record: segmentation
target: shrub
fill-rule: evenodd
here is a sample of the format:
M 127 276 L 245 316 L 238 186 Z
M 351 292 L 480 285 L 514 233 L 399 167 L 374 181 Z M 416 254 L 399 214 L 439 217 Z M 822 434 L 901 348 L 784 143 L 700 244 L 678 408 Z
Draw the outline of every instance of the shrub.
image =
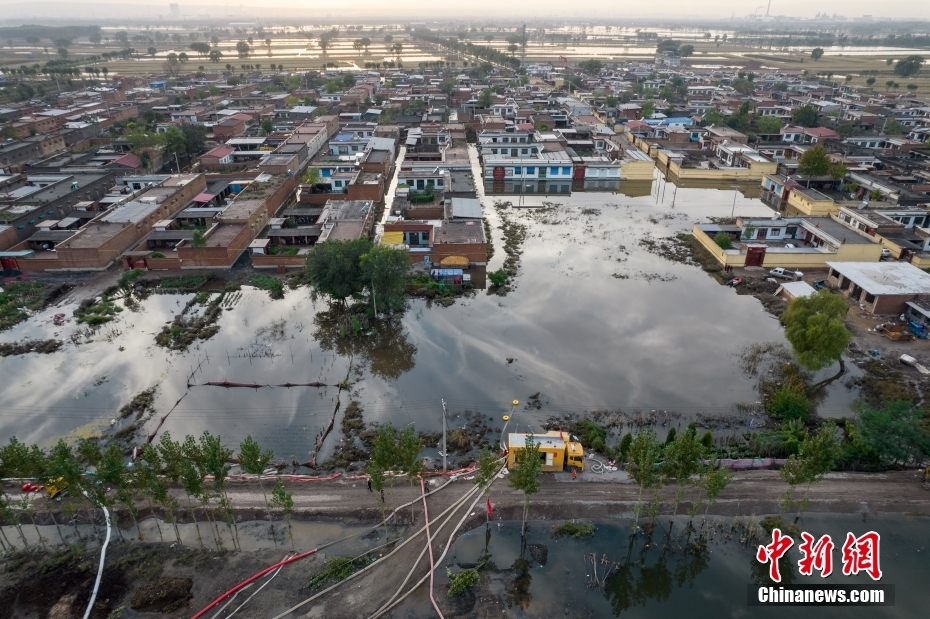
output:
M 458 595 L 462 593 L 467 589 L 477 584 L 480 578 L 477 569 L 468 568 L 461 571 L 450 578 L 448 593 L 450 597 Z
M 553 527 L 553 533 L 558 536 L 568 535 L 577 538 L 591 535 L 595 532 L 595 528 L 593 524 L 587 523 L 564 522 Z
M 165 258 L 165 256 L 162 252 L 156 251 L 152 253 L 151 257 L 154 258 Z
M 509 278 L 508 274 L 502 269 L 498 270 L 487 274 L 493 286 L 497 287 L 505 286 Z
M 801 419 L 806 421 L 809 417 L 812 409 L 812 404 L 804 392 L 793 386 L 784 386 L 773 391 L 765 406 L 767 413 L 771 416 L 783 420 Z
M 714 238 L 714 242 L 722 249 L 727 250 L 733 248 L 732 242 L 728 234 L 721 232 L 716 234 Z

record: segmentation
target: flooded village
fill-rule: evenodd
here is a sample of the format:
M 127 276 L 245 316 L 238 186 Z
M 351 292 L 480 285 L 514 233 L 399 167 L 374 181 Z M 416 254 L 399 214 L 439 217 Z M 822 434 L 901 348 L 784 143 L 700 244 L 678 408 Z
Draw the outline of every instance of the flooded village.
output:
M 894 83 L 925 78 L 915 55 L 901 52 L 884 66 L 892 81 L 882 89 L 871 70 L 825 75 L 764 65 L 751 58 L 697 61 L 721 39 L 611 34 L 647 46 L 640 58 L 545 55 L 521 28 L 457 37 L 441 28 L 387 26 L 324 30 L 299 44 L 339 62 L 314 62 L 281 53 L 297 31 L 192 29 L 175 24 L 157 41 L 144 74 L 93 71 L 133 56 L 113 32 L 114 50 L 83 55 L 86 70 L 49 89 L 7 68 L 0 154 L 0 371 L 0 541 L 8 582 L 0 586 L 0 617 L 88 617 L 540 617 L 556 611 L 567 617 L 747 612 L 746 587 L 777 584 L 755 553 L 777 530 L 798 540 L 781 569 L 789 586 L 821 582 L 796 568 L 802 530 L 833 537 L 879 531 L 894 604 L 869 609 L 882 617 L 917 617 L 928 542 L 930 322 L 930 87 Z M 836 572 L 828 584 L 872 586 L 874 578 Z M 787 608 L 759 608 L 759 616 L 783 617 Z M 249 64 L 220 64 L 224 53 Z M 817 616 L 851 616 L 832 607 Z

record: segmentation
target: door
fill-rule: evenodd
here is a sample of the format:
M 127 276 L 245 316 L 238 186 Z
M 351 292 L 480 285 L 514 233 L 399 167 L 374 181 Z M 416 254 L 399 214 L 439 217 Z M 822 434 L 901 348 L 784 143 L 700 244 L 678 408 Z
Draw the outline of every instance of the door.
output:
M 748 247 L 745 265 L 747 267 L 761 267 L 764 261 L 766 247 Z

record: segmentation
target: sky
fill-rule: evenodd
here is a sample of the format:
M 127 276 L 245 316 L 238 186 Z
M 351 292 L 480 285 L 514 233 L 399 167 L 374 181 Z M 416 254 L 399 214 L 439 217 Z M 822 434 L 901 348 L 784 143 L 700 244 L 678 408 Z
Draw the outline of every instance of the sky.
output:
M 493 21 L 493 17 L 560 18 L 578 19 L 589 18 L 615 18 L 619 21 L 626 17 L 700 18 L 724 18 L 745 16 L 756 12 L 763 16 L 766 10 L 767 0 L 756 0 L 759 4 L 730 0 L 666 0 L 660 3 L 624 2 L 608 2 L 579 6 L 559 0 L 518 0 L 504 4 L 493 0 L 472 0 L 467 3 L 444 4 L 422 0 L 358 0 L 348 3 L 332 0 L 282 0 L 234 2 L 223 0 L 199 0 L 195 3 L 179 2 L 182 16 L 223 18 L 241 16 L 263 16 L 270 21 L 283 17 L 296 15 L 348 21 L 365 15 L 424 20 L 463 16 L 485 21 Z M 30 2 L 0 0 L 0 23 L 5 19 L 27 19 L 37 22 L 73 17 L 77 19 L 128 18 L 170 18 L 169 2 L 142 0 L 62 0 Z M 825 0 L 814 2 L 795 0 L 772 0 L 771 14 L 810 18 L 819 13 L 844 15 L 849 18 L 871 15 L 875 18 L 913 18 L 930 20 L 930 4 L 925 0 L 900 0 L 879 5 L 872 0 Z

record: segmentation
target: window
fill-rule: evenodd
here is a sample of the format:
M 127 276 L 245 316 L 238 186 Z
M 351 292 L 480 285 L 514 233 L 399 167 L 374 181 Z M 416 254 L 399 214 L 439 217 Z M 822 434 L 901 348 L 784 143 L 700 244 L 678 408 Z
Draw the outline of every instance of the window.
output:
M 558 175 L 559 171 L 560 170 L 556 167 L 550 167 L 549 169 L 549 173 L 552 175 Z
M 521 154 L 526 155 L 528 154 L 528 149 L 524 148 L 525 149 L 521 149 Z
M 534 174 L 537 172 L 536 171 L 535 167 L 529 166 L 531 167 L 527 167 L 526 170 L 527 174 Z
M 571 173 L 571 168 L 569 167 L 563 167 L 562 170 L 562 174 L 565 175 L 570 175 Z
M 522 174 L 522 168 L 520 167 L 515 167 L 514 170 L 515 174 L 519 175 Z

